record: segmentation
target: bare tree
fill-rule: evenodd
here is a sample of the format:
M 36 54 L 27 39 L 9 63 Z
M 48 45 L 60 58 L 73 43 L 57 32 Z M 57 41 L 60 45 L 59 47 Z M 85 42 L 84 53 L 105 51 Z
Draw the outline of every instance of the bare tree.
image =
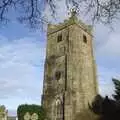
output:
M 47 22 L 48 22 L 43 16 L 42 14 L 46 7 L 47 6 L 51 7 L 50 8 L 51 15 L 54 17 L 57 9 L 56 4 L 58 0 L 0 0 L 0 24 L 4 22 L 5 24 L 8 20 L 9 22 L 9 15 L 10 11 L 14 11 L 16 14 L 16 18 L 21 22 L 27 23 L 32 27 L 36 27 Z M 76 8 L 78 14 L 84 13 L 85 15 L 90 16 L 90 19 L 94 22 L 101 22 L 105 24 L 111 24 L 115 20 L 119 19 L 120 7 L 120 0 L 65 0 L 66 4 L 66 6 L 69 10 L 69 6 L 70 4 Z
M 47 22 L 42 16 L 42 13 L 44 9 L 45 5 L 47 1 L 41 0 L 0 0 L 0 23 L 6 23 L 10 20 L 9 17 L 10 11 L 15 13 L 17 20 L 18 20 L 23 23 L 24 21 L 24 23 L 28 23 L 30 26 L 31 27 L 36 27 L 40 24 L 44 24 L 42 23 Z

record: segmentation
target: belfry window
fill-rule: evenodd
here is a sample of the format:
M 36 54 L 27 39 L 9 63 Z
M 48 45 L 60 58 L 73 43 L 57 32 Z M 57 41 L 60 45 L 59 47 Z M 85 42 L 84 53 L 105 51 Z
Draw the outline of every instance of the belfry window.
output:
M 63 41 L 62 40 L 62 34 L 59 34 L 57 38 L 57 42 Z
M 83 36 L 83 42 L 86 43 L 87 43 L 87 38 L 84 34 Z

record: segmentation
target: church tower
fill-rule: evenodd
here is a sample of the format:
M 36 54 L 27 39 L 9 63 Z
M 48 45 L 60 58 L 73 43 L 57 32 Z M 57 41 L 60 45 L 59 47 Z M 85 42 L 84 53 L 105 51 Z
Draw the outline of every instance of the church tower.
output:
M 48 26 L 47 39 L 46 58 L 45 63 L 43 88 L 42 103 L 47 112 L 48 117 L 52 120 L 75 120 L 76 115 L 83 110 L 88 108 L 88 103 L 90 103 L 97 94 L 98 93 L 96 75 L 96 67 L 94 58 L 93 54 L 92 39 L 92 30 L 91 26 L 85 24 L 78 20 L 76 16 L 74 11 L 73 10 L 71 17 L 67 20 L 63 21 L 65 22 L 57 25 L 53 25 L 49 24 Z

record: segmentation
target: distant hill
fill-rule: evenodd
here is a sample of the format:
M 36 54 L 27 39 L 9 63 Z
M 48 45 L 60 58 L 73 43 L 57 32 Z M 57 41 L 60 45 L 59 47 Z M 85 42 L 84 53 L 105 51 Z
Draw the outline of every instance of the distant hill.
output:
M 8 116 L 17 116 L 17 110 L 8 110 Z
M 16 120 L 16 116 L 8 116 L 8 119 L 6 120 Z

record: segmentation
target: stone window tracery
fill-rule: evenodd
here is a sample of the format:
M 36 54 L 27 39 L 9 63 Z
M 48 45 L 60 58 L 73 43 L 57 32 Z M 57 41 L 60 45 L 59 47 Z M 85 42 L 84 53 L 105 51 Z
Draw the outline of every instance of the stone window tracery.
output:
M 55 115 L 56 119 L 54 120 L 62 120 L 63 118 L 63 105 L 61 100 L 59 99 L 57 99 L 56 102 L 55 106 L 56 110 L 55 109 L 56 113 Z

